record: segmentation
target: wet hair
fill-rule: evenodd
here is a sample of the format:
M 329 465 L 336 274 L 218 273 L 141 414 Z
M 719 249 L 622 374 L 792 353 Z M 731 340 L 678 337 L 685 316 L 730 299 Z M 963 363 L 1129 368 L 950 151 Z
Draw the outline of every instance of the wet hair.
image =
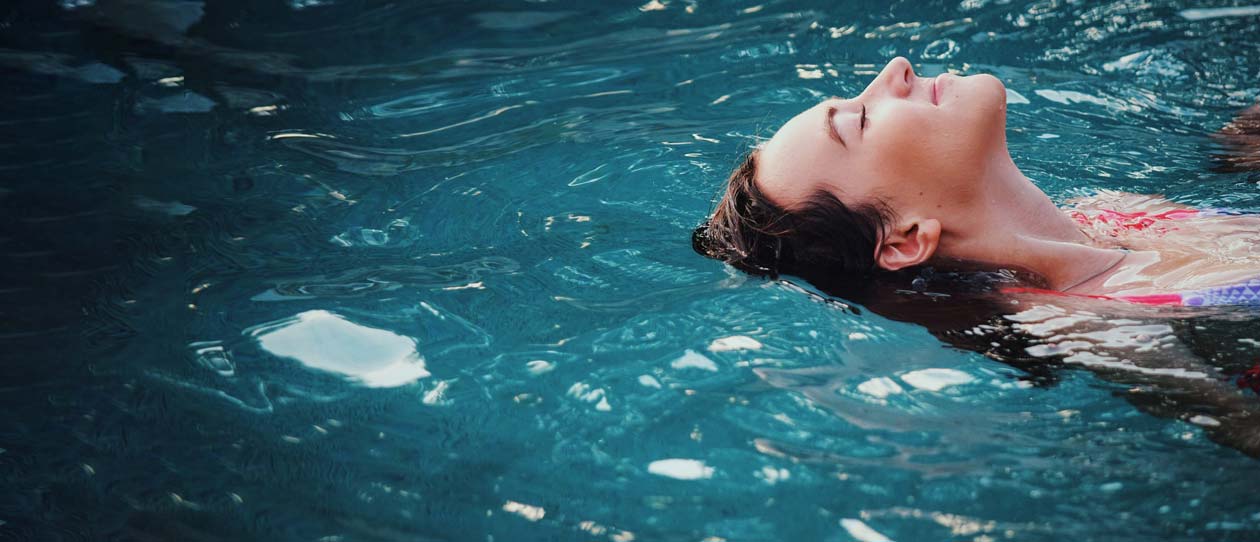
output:
M 829 304 L 834 301 L 852 313 L 861 313 L 860 305 L 883 317 L 924 326 L 929 332 L 956 348 L 978 352 L 1026 371 L 1030 380 L 1042 386 L 1054 383 L 1057 363 L 1025 354 L 1026 336 L 1010 331 L 1010 322 L 1000 317 L 1016 309 L 1005 297 L 995 294 L 995 287 L 1024 284 L 1028 280 L 1009 271 L 936 269 L 927 265 L 890 272 L 879 268 L 875 260 L 876 249 L 895 216 L 884 202 L 847 205 L 829 192 L 819 191 L 789 210 L 774 203 L 755 185 L 757 151 L 747 154 L 728 178 L 725 190 L 710 218 L 694 230 L 691 241 L 695 252 L 727 263 L 747 273 L 772 278 L 790 274 L 809 282 Z M 974 333 L 975 326 L 987 324 L 992 333 Z
M 790 209 L 776 204 L 756 185 L 757 154 L 755 150 L 746 155 L 728 178 L 725 190 L 710 218 L 692 232 L 692 247 L 698 253 L 725 262 L 745 272 L 774 279 L 786 274 L 802 279 L 827 296 L 862 305 L 885 317 L 922 324 L 934 332 L 949 330 L 964 322 L 981 322 L 1010 309 L 1001 296 L 993 295 L 1003 286 L 1040 284 L 1033 278 L 1010 271 L 961 266 L 947 270 L 922 265 L 889 272 L 878 267 L 875 257 L 877 248 L 896 216 L 883 201 L 847 204 L 829 192 L 821 189 Z
M 788 208 L 781 207 L 769 199 L 756 185 L 757 154 L 755 150 L 748 153 L 728 178 L 725 191 L 710 218 L 692 232 L 693 249 L 700 254 L 726 262 L 747 273 L 775 278 L 782 274 L 795 275 L 821 287 L 841 279 L 859 281 L 881 272 L 875 261 L 876 249 L 893 217 L 891 210 L 882 202 L 846 204 L 830 192 L 820 189 L 801 203 Z
M 756 186 L 756 150 L 746 155 L 727 180 L 726 188 L 710 218 L 694 230 L 691 243 L 697 253 L 726 262 L 746 273 L 772 278 L 788 274 L 805 280 L 821 293 L 820 299 L 860 315 L 858 304 L 886 318 L 921 325 L 938 338 L 957 348 L 978 352 L 1026 371 L 1028 379 L 1039 385 L 1052 385 L 1059 362 L 1031 357 L 1023 352 L 1028 340 L 1022 334 L 1010 332 L 1010 322 L 1000 317 L 1016 309 L 1006 298 L 994 294 L 994 286 L 1022 284 L 1021 280 L 1009 271 L 939 270 L 927 265 L 888 272 L 877 267 L 875 251 L 895 216 L 884 202 L 846 204 L 830 193 L 821 190 L 789 210 L 774 203 Z M 974 333 L 975 326 L 987 324 L 993 333 Z
M 1253 171 L 1260 171 L 1260 104 L 1256 104 L 1240 112 L 1228 123 L 1212 136 L 1219 146 L 1218 151 L 1212 155 L 1216 162 L 1211 171 L 1221 173 L 1235 173 Z M 1252 174 L 1251 180 L 1260 182 L 1260 175 Z

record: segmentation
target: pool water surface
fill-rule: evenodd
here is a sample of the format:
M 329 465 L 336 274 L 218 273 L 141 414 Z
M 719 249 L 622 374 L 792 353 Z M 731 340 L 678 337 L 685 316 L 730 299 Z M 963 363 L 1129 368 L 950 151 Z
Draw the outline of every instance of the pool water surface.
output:
M 1191 391 L 1123 377 L 1123 353 L 1176 343 L 1180 358 L 1236 368 L 1260 361 L 1260 327 L 1253 312 L 1129 316 L 1125 322 L 1051 306 L 1015 318 L 1034 340 L 974 334 L 952 342 L 931 329 L 821 295 L 803 283 L 752 278 L 692 252 L 690 238 L 738 157 L 797 112 L 829 95 L 853 96 L 894 55 L 910 58 L 920 73 L 996 74 L 1008 86 L 1008 141 L 1017 165 L 1058 203 L 1106 189 L 1164 195 L 1189 205 L 1260 211 L 1256 172 L 1223 167 L 1214 133 L 1260 96 L 1260 7 L 1212 1 L 1025 1 L 881 2 L 652 0 L 631 2 L 298 0 L 193 2 L 59 0 L 0 6 L 0 255 L 0 350 L 6 370 L 0 393 L 0 538 L 19 540 L 479 540 L 738 541 L 1257 540 L 1260 520 L 1256 483 L 1260 398 L 1248 390 L 1205 404 Z M 1099 326 L 1096 334 L 1056 343 L 1054 322 L 1066 313 Z

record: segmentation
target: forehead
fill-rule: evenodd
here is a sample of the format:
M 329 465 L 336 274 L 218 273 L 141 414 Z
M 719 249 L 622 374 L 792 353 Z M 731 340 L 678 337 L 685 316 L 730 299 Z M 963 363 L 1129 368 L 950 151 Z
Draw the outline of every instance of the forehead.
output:
M 778 129 L 771 139 L 760 146 L 756 151 L 757 161 L 756 181 L 759 189 L 775 203 L 781 206 L 790 207 L 812 195 L 825 180 L 826 168 L 820 167 L 828 144 L 834 144 L 826 134 L 825 114 L 823 110 L 828 102 L 824 102 L 807 109 L 795 116 Z

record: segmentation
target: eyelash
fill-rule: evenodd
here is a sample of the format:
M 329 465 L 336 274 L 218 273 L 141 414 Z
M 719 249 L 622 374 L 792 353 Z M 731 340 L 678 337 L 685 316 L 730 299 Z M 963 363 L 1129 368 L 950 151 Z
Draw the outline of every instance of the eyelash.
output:
M 864 130 L 867 123 L 866 107 L 864 104 L 862 107 L 862 113 L 860 121 L 860 129 Z

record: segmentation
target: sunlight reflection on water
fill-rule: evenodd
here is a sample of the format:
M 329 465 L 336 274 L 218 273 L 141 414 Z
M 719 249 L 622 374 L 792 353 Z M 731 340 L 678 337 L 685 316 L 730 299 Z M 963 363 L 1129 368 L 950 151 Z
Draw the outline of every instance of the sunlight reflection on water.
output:
M 311 368 L 345 375 L 370 387 L 394 387 L 404 385 L 430 375 L 419 353 L 414 340 L 385 330 L 372 328 L 351 322 L 336 314 L 321 310 L 301 312 L 290 318 L 257 326 L 244 331 L 258 341 L 263 349 L 277 356 L 296 360 Z
M 1162 194 L 1192 205 L 1260 210 L 1253 171 L 1215 171 L 1217 153 L 1247 165 L 1246 151 L 1210 137 L 1259 95 L 1256 6 L 1184 1 L 724 2 L 658 0 L 581 6 L 485 2 L 65 0 L 0 6 L 6 100 L 0 100 L 0 258 L 0 350 L 9 354 L 0 477 L 13 490 L 0 497 L 0 535 L 19 539 L 546 540 L 1243 540 L 1260 526 L 1247 448 L 1255 396 L 1228 379 L 1260 357 L 1254 314 L 1102 315 L 1042 302 L 978 324 L 947 313 L 948 331 L 897 321 L 791 282 L 754 279 L 693 254 L 687 241 L 736 159 L 804 106 L 826 96 L 856 94 L 888 57 L 904 54 L 924 73 L 996 74 L 1007 83 L 1009 145 L 1018 164 L 1058 202 L 1106 189 Z M 1241 254 L 1248 238 L 1221 239 L 1220 255 Z M 1157 352 L 1174 352 L 1181 365 L 1146 363 Z M 1224 404 L 1204 404 L 1196 394 L 1211 389 Z

